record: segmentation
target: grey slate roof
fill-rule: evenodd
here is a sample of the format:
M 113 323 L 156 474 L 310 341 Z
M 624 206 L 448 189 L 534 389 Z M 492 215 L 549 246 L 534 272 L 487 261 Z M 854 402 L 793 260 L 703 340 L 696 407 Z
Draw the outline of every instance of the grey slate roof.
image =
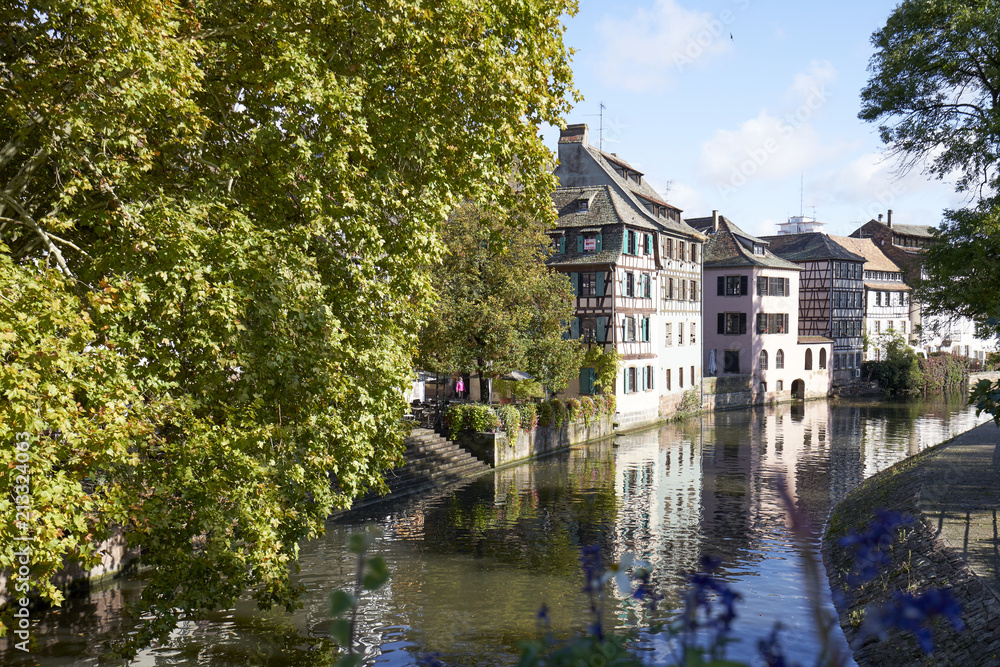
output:
M 644 198 L 675 210 L 680 213 L 681 209 L 666 203 L 660 195 L 643 178 L 639 184 L 622 178 L 613 165 L 618 165 L 639 173 L 636 169 L 620 158 L 613 156 L 588 145 L 585 149 L 603 169 L 610 176 L 631 195 L 632 202 L 642 216 L 646 218 L 663 229 L 676 232 L 684 236 L 698 238 L 698 232 L 682 221 L 678 222 L 661 217 L 653 216 L 640 201 L 639 197 Z
M 704 246 L 703 254 L 704 260 L 703 264 L 706 269 L 712 268 L 754 266 L 793 270 L 803 270 L 800 266 L 775 255 L 767 249 L 768 242 L 745 232 L 724 216 L 719 215 L 719 231 L 712 233 L 713 217 L 686 219 L 687 224 L 700 231 L 710 235 Z M 754 255 L 752 248 L 754 244 L 765 245 L 764 255 Z M 741 238 L 749 241 L 751 248 L 747 248 L 740 240 Z
M 784 259 L 794 262 L 817 260 L 835 260 L 865 262 L 865 258 L 849 251 L 829 238 L 824 232 L 811 232 L 809 233 L 769 236 L 762 237 L 770 244 L 770 250 Z
M 656 232 L 656 227 L 640 216 L 628 213 L 628 206 L 610 185 L 558 188 L 551 194 L 558 216 L 557 229 L 566 232 L 565 254 L 552 254 L 546 264 L 552 266 L 565 266 L 615 263 L 623 251 L 624 224 Z M 600 252 L 582 254 L 577 251 L 576 236 L 585 229 L 601 229 L 602 244 Z M 578 200 L 589 198 L 588 210 L 582 213 L 578 208 Z

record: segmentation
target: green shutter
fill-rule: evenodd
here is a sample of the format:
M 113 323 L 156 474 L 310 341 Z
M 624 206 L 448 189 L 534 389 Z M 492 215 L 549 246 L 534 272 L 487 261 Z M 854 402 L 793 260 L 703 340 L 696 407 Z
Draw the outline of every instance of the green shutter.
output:
M 596 250 L 597 252 L 601 252 L 602 248 L 602 235 L 603 234 L 599 233 L 596 236 Z
M 579 377 L 580 381 L 580 394 L 593 394 L 593 369 L 589 368 L 581 368 Z
M 570 278 L 571 282 L 574 296 L 580 296 L 580 274 L 576 272 L 570 272 Z
M 596 336 L 598 342 L 605 342 L 607 337 L 607 333 L 606 330 L 608 317 L 597 317 L 597 329 Z
M 580 336 L 580 318 L 574 317 L 571 323 L 571 339 L 578 339 Z
M 596 273 L 596 296 L 605 296 L 605 274 L 602 270 Z
M 584 249 L 584 239 L 582 234 L 578 234 L 577 237 L 578 243 L 577 252 L 579 253 L 583 253 Z
M 561 236 L 563 237 L 559 237 L 558 253 L 562 254 L 566 253 L 565 252 L 565 236 Z

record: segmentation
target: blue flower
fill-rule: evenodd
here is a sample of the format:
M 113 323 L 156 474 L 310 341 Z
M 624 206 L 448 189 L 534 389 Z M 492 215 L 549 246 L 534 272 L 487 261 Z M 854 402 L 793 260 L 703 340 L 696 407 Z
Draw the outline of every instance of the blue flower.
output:
M 884 640 L 890 627 L 913 633 L 920 647 L 926 653 L 932 653 L 934 646 L 933 637 L 928 623 L 936 616 L 941 616 L 948 620 L 957 632 L 966 628 L 961 618 L 961 606 L 947 589 L 933 589 L 919 595 L 898 592 L 894 593 L 892 601 L 882 608 L 868 608 L 865 624 L 862 629 L 862 636 L 877 636 Z
M 853 571 L 848 580 L 852 585 L 857 585 L 874 579 L 882 569 L 890 564 L 890 559 L 885 549 L 894 542 L 899 528 L 911 525 L 914 521 L 913 517 L 885 510 L 877 510 L 875 519 L 864 533 L 851 533 L 839 540 L 840 547 L 854 550 L 854 562 Z

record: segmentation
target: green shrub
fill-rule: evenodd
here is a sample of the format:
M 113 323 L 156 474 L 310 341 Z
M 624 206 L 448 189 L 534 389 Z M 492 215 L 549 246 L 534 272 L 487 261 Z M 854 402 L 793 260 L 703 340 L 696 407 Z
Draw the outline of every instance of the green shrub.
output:
M 581 401 L 574 397 L 569 399 L 564 403 L 567 411 L 567 422 L 574 422 L 579 420 L 582 418 L 581 411 Z
M 552 427 L 560 428 L 568 422 L 568 411 L 565 404 L 560 399 L 553 398 L 550 402 L 552 406 L 553 414 Z
M 511 436 L 515 435 L 521 424 L 521 414 L 513 405 L 501 405 L 497 411 L 502 430 L 506 431 Z
M 585 396 L 580 399 L 580 409 L 581 417 L 585 424 L 589 427 L 598 413 L 598 408 L 593 399 L 589 396 Z
M 500 422 L 495 412 L 489 406 L 479 403 L 451 405 L 445 415 L 445 424 L 450 438 L 453 438 L 463 431 L 494 432 L 500 427 Z
M 554 422 L 554 412 L 552 404 L 548 401 L 545 401 L 538 404 L 537 409 L 538 420 L 537 421 L 537 426 L 545 428 L 551 427 Z
M 605 394 L 594 400 L 600 400 L 599 408 L 600 410 L 600 414 L 610 417 L 614 416 L 616 409 L 616 397 L 612 394 Z
M 516 407 L 520 414 L 521 422 L 520 422 L 522 430 L 529 432 L 537 426 L 538 422 L 538 413 L 536 404 L 532 402 L 518 403 Z

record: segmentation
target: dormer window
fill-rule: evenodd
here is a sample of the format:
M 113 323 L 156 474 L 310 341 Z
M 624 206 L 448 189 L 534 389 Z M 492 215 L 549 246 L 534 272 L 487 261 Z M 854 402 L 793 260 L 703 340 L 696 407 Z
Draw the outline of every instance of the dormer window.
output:
M 765 253 L 765 249 L 764 245 L 760 244 L 754 244 L 753 249 L 754 254 L 762 257 Z
M 578 212 L 589 212 L 589 199 L 578 199 L 577 204 Z

